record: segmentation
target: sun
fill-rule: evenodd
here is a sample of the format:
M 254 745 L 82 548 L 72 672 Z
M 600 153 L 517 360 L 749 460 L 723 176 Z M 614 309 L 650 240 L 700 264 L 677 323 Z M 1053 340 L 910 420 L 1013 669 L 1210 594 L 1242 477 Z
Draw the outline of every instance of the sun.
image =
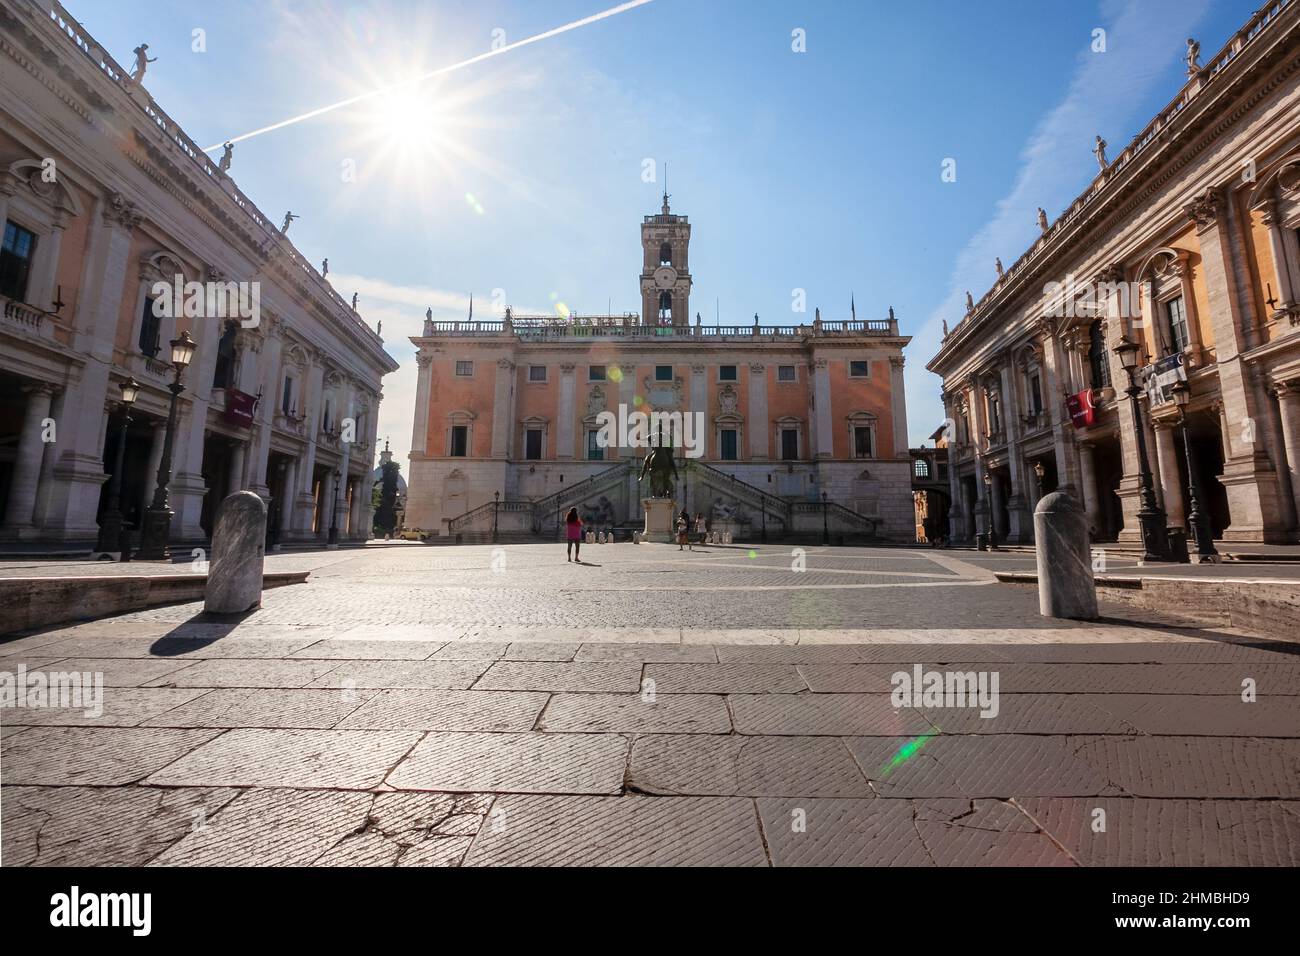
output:
M 438 108 L 435 90 L 428 86 L 415 83 L 403 83 L 386 89 L 369 104 L 369 137 L 381 149 L 401 159 L 417 159 L 427 157 L 439 151 L 445 134 L 442 111 Z

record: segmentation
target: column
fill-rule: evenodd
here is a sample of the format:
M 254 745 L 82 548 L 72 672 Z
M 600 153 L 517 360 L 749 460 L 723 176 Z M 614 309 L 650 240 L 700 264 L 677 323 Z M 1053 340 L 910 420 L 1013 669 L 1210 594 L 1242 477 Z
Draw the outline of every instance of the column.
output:
M 491 425 L 491 457 L 498 459 L 509 458 L 511 431 L 510 401 L 515 368 L 514 363 L 508 358 L 502 358 L 497 360 L 494 387 L 494 395 Z
M 751 363 L 748 390 L 748 414 L 746 422 L 751 460 L 760 461 L 769 459 L 768 445 L 770 428 L 767 397 L 767 374 L 765 365 L 761 363 Z
M 1080 488 L 1082 495 L 1082 503 L 1085 510 L 1092 539 L 1096 538 L 1101 529 L 1100 496 L 1096 481 L 1095 456 L 1094 446 L 1088 442 L 1080 442 L 1078 446 L 1080 470 Z
M 1000 371 L 1003 416 L 1007 443 L 1008 465 L 1010 480 L 1009 496 L 1007 500 L 1008 512 L 1008 541 L 1016 542 L 1033 541 L 1032 521 L 1026 507 L 1029 497 L 1027 493 L 1023 459 L 1019 449 L 1020 409 L 1018 395 L 1013 378 L 1013 356 L 1009 352 L 1004 355 Z
M 233 444 L 228 482 L 229 493 L 244 490 L 244 470 L 246 458 L 246 443 L 241 441 Z M 219 505 L 220 501 L 214 504 Z
M 341 442 L 341 461 L 338 467 L 341 477 L 342 492 L 331 506 L 337 510 L 337 524 L 341 538 L 346 524 L 345 517 L 348 506 L 346 498 L 351 462 L 351 455 L 354 442 Z M 355 398 L 355 382 L 349 377 L 344 380 L 343 388 L 340 397 L 340 408 L 341 418 L 352 419 L 355 426 L 356 403 Z
M 815 434 L 815 457 L 819 459 L 833 459 L 833 447 L 831 389 L 827 359 L 819 358 L 809 365 L 810 371 L 814 369 L 814 401 L 815 419 L 810 430 Z
M 1155 425 L 1155 444 L 1164 509 L 1167 517 L 1167 527 L 1183 528 L 1185 524 L 1185 514 L 1183 504 L 1182 482 L 1174 437 L 1174 425 L 1170 422 L 1162 422 Z
M 1270 198 L 1258 207 L 1263 212 L 1262 223 L 1268 227 L 1270 250 L 1274 266 L 1278 303 L 1272 318 L 1277 318 L 1290 312 L 1296 307 L 1296 294 L 1288 265 L 1287 248 L 1276 198 Z
M 555 458 L 566 460 L 573 459 L 575 455 L 574 441 L 575 393 L 576 387 L 574 371 L 575 363 L 564 363 L 560 365 L 561 375 L 557 418 Z
M 1004 513 L 1007 502 L 1007 498 L 1005 482 L 1002 472 L 994 470 L 992 476 L 990 508 L 991 506 L 991 521 L 999 540 L 1003 541 L 1007 540 L 1008 532 L 1008 523 Z
M 54 388 L 46 383 L 25 387 L 27 398 L 23 423 L 13 467 L 4 519 L 5 534 L 17 534 L 32 527 L 37 491 L 46 444 L 44 437 L 45 421 L 49 416 Z
M 416 354 L 418 373 L 411 448 L 411 457 L 422 457 L 426 454 L 429 408 L 429 402 L 432 356 L 422 351 Z
M 619 384 L 619 403 L 624 406 L 629 415 L 636 410 L 634 403 L 636 387 L 636 364 L 620 364 L 618 367 L 621 373 L 621 378 Z M 635 513 L 639 506 L 639 496 L 635 489 L 635 481 L 630 486 L 632 490 L 628 497 L 634 503 L 629 510 L 630 518 L 635 518 Z M 638 451 L 621 446 L 619 452 L 621 457 L 629 457 L 635 459 L 638 455 Z
M 258 409 L 258 421 L 253 425 L 255 437 L 253 441 L 254 456 L 248 487 L 268 502 L 271 496 L 270 487 L 271 477 L 268 473 L 269 454 L 276 404 L 280 397 L 277 391 L 280 380 L 280 371 L 283 340 L 283 328 L 279 320 L 269 317 L 264 321 L 267 333 L 259 364 L 257 387 L 261 388 L 263 396 Z
M 157 486 L 157 473 L 161 464 L 166 428 L 165 420 L 159 420 L 153 424 L 151 435 L 151 442 L 143 496 L 141 504 L 141 515 L 149 507 Z
M 1273 387 L 1278 399 L 1285 455 L 1285 467 L 1290 476 L 1292 493 L 1297 513 L 1300 513 L 1300 378 L 1288 381 L 1275 383 Z
M 311 529 L 315 506 L 313 496 L 315 461 L 320 420 L 320 407 L 324 373 L 323 357 L 317 353 L 312 356 L 312 363 L 308 374 L 300 412 L 304 417 L 304 426 L 306 430 L 306 445 L 302 458 L 302 466 L 298 474 L 298 485 L 296 496 L 298 518 L 295 528 L 303 537 L 311 537 Z M 417 418 L 420 412 L 417 405 Z

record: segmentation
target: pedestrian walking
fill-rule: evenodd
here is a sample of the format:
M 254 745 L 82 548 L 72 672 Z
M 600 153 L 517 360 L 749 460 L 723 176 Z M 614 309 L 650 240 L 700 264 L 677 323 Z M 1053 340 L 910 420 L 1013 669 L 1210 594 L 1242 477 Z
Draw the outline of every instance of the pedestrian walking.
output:
M 583 530 L 583 524 L 576 507 L 570 509 L 565 518 L 566 530 L 566 561 L 580 561 L 580 548 Z
M 699 543 L 704 544 L 706 540 L 707 527 L 703 513 L 697 511 L 694 524 L 694 529 Z
M 683 550 L 684 546 L 689 546 L 690 544 L 688 533 L 689 524 L 687 515 L 684 510 L 678 517 L 676 523 L 676 533 L 679 550 Z

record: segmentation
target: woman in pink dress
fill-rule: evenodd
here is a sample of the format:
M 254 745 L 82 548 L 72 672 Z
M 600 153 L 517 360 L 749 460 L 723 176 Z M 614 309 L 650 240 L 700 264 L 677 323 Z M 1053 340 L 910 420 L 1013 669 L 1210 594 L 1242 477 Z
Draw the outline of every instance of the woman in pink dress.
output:
M 566 525 L 566 561 L 572 560 L 580 562 L 579 554 L 583 524 L 575 506 L 567 513 L 565 521 Z

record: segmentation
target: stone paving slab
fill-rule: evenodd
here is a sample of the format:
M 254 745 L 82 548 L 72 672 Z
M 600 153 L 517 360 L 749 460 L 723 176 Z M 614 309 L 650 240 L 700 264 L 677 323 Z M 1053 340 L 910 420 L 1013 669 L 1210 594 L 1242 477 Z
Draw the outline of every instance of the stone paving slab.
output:
M 445 731 L 527 731 L 532 729 L 548 699 L 546 693 L 494 691 L 472 691 L 423 688 L 374 692 L 374 696 L 337 724 L 341 729 L 379 729 Z
M 101 712 L 97 715 L 83 707 L 65 707 L 19 708 L 5 712 L 5 719 L 17 723 L 40 726 L 76 726 L 129 727 L 140 726 L 148 721 L 206 693 L 204 689 L 129 688 L 105 687 L 101 703 Z
M 754 693 L 791 694 L 807 691 L 807 686 L 792 665 L 774 664 L 721 664 L 659 663 L 646 665 L 643 681 L 652 681 L 655 693 Z
M 432 655 L 431 659 L 440 660 L 484 660 L 491 661 L 499 659 L 504 655 L 509 645 L 505 643 L 490 643 L 482 642 L 463 641 L 448 643 Z
M 289 656 L 296 659 L 383 660 L 426 660 L 441 648 L 445 646 L 445 642 L 405 640 L 328 639 L 315 642 L 294 652 Z
M 142 722 L 146 726 L 175 727 L 329 729 L 358 708 L 376 691 L 353 691 L 346 694 L 338 690 L 279 689 L 263 688 L 222 688 L 197 692 L 203 695 Z
M 387 731 L 231 729 L 149 777 L 147 783 L 168 786 L 217 786 L 366 789 L 378 787 L 387 772 L 420 740 L 420 733 Z
M 552 697 L 542 716 L 538 729 L 551 732 L 644 733 L 689 733 L 728 734 L 733 727 L 723 697 L 715 695 L 664 694 L 651 702 L 634 694 L 562 693 Z
M 1108 694 L 1086 697 L 1094 705 L 1120 717 L 1137 732 L 1152 735 L 1177 735 L 1223 737 L 1300 737 L 1300 703 L 1294 697 L 1278 696 L 1245 702 L 1239 696 Z M 1054 695 L 1055 699 L 1083 700 L 1080 695 Z M 1003 702 L 1016 701 L 1027 695 L 1015 695 Z M 1092 733 L 1078 730 L 1067 733 Z
M 4 787 L 18 784 L 41 785 L 87 785 L 116 786 L 139 781 L 213 739 L 221 731 L 138 728 L 78 727 L 37 727 L 3 740 Z
M 194 639 L 101 637 L 91 636 L 70 638 L 48 646 L 47 650 L 71 657 L 176 659 L 182 660 L 232 658 L 277 659 L 290 656 L 296 649 L 315 643 L 309 638 L 260 638 L 209 640 Z
M 623 783 L 628 741 L 618 734 L 470 733 L 431 733 L 389 774 L 386 783 L 399 790 L 431 790 L 461 792 L 584 793 L 606 794 L 619 792 Z
M 496 800 L 488 823 L 482 827 L 464 862 L 469 866 L 517 865 L 526 866 L 763 866 L 767 861 L 752 802 L 748 799 L 687 797 L 671 799 L 630 795 L 609 797 L 507 795 Z
M 1138 728 L 1110 703 L 1117 695 L 1020 694 L 999 695 L 996 712 L 986 718 L 980 707 L 922 708 L 919 710 L 937 731 L 946 734 L 1133 734 L 1139 732 Z M 1179 698 L 1195 702 L 1207 698 Z
M 489 666 L 490 661 L 358 661 L 340 662 L 327 674 L 311 682 L 312 687 L 393 689 L 418 688 L 468 689 Z
M 481 690 L 509 690 L 532 691 L 544 690 L 553 692 L 580 691 L 630 692 L 640 690 L 642 666 L 635 662 L 580 662 L 568 663 L 503 661 L 492 664 L 474 686 Z
M 630 786 L 643 793 L 671 795 L 778 796 L 868 796 L 872 792 L 840 739 L 825 737 L 754 737 L 697 735 L 638 736 L 633 745 L 629 774 Z
M 727 698 L 737 733 L 749 735 L 787 735 L 820 736 L 879 735 L 888 736 L 932 733 L 932 725 L 918 710 L 894 710 L 888 695 L 831 694 L 805 694 L 801 695 L 734 695 Z
M 1155 862 L 1169 866 L 1300 866 L 1300 803 L 1257 800 L 1114 799 L 1110 798 L 1074 799 L 1016 798 L 1017 806 L 1083 866 L 1148 866 Z
M 543 661 L 566 662 L 573 661 L 581 645 L 549 642 L 517 642 L 509 645 L 502 659 L 514 661 Z
M 691 663 L 716 663 L 718 659 L 714 646 L 704 645 L 658 644 L 640 643 L 613 644 L 601 643 L 584 643 L 579 646 L 575 660 L 580 661 L 632 661 L 652 663 L 670 662 Z
M 241 792 L 230 788 L 165 789 L 136 786 L 110 788 L 69 786 L 35 787 L 7 784 L 0 791 L 0 806 L 5 826 L 0 831 L 5 866 L 141 866 L 208 820 Z
M 756 803 L 774 866 L 947 866 L 1072 865 L 1072 860 L 1016 808 L 995 800 L 802 799 L 757 799 Z
M 62 672 L 80 672 L 101 675 L 105 688 L 152 686 L 155 681 L 166 681 L 181 671 L 195 664 L 191 661 L 77 658 L 65 658 L 55 663 L 47 664 L 48 668 Z
M 312 862 L 316 866 L 458 866 L 473 841 L 494 799 L 491 795 L 390 792 L 377 794 L 367 816 L 364 828 L 346 836 L 322 856 Z
M 193 661 L 182 664 L 183 668 L 150 680 L 146 686 L 196 687 L 219 688 L 223 687 L 264 688 L 302 688 L 339 667 L 339 661 L 222 659 Z M 150 662 L 123 662 L 127 664 Z
M 1105 773 L 1109 781 L 1124 792 L 1135 796 L 1181 798 L 1300 798 L 1300 741 L 1164 736 L 1156 737 L 1065 737 L 1074 756 Z

